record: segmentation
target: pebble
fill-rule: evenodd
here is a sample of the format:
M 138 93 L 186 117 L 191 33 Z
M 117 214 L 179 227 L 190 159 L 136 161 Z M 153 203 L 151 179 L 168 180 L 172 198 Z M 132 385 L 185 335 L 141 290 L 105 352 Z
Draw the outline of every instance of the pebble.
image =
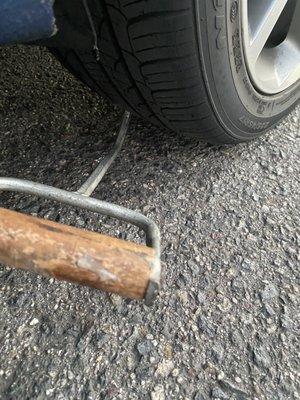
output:
M 223 312 L 223 313 L 227 313 L 231 309 L 232 305 L 231 301 L 227 298 L 224 297 L 221 304 L 218 305 L 219 310 Z
M 223 371 L 220 371 L 217 377 L 218 380 L 223 380 L 225 377 L 225 375 Z
M 32 319 L 30 322 L 30 326 L 34 326 L 38 324 L 39 322 L 40 321 L 36 318 Z
M 277 288 L 272 284 L 268 284 L 261 293 L 261 298 L 263 302 L 265 302 L 273 299 L 278 297 L 279 295 Z
M 205 303 L 206 299 L 206 297 L 205 292 L 204 294 L 201 290 L 200 292 L 198 292 L 197 298 L 198 302 L 200 305 Z
M 258 367 L 262 367 L 264 369 L 269 368 L 271 364 L 271 359 L 268 351 L 262 346 L 261 347 L 253 349 L 254 359 L 254 361 Z
M 222 389 L 226 392 L 232 394 L 232 393 L 236 395 L 237 396 L 239 400 L 244 400 L 248 399 L 248 395 L 246 391 L 237 386 L 231 382 L 227 380 L 220 380 L 219 383 Z
M 149 354 L 150 353 L 152 348 L 152 344 L 150 340 L 145 340 L 147 341 L 142 342 L 137 345 L 137 349 L 139 353 L 141 356 L 145 356 Z
M 165 400 L 165 394 L 163 385 L 157 385 L 151 393 L 151 400 Z
M 169 375 L 174 367 L 174 364 L 172 360 L 164 360 L 159 363 L 157 368 L 155 374 L 159 376 L 166 377 Z
M 280 320 L 282 328 L 283 328 L 288 331 L 290 330 L 290 331 L 294 329 L 294 321 L 287 315 L 283 315 Z
M 179 373 L 179 369 L 175 368 L 172 372 L 172 376 L 174 377 L 178 377 Z
M 229 399 L 229 396 L 222 391 L 219 387 L 215 387 L 212 389 L 211 396 L 212 398 L 218 400 L 218 399 L 223 400 Z
M 69 380 L 73 380 L 74 379 L 74 375 L 72 371 L 68 371 L 68 378 Z
M 214 345 L 212 349 L 212 357 L 214 361 L 218 364 L 222 362 L 224 355 L 224 348 L 220 345 Z
M 250 271 L 254 269 L 254 266 L 252 262 L 250 262 L 252 261 L 248 259 L 244 259 L 242 263 L 242 268 L 247 271 Z

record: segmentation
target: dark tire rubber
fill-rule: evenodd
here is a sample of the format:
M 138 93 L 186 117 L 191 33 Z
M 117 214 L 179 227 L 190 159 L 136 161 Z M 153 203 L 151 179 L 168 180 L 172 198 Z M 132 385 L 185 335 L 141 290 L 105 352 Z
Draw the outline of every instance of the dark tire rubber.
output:
M 275 96 L 266 96 L 256 91 L 249 78 L 245 64 L 242 45 L 238 5 L 238 1 L 214 0 L 89 0 L 88 3 L 97 32 L 100 57 L 98 62 L 91 45 L 90 50 L 75 50 L 59 48 L 52 49 L 56 56 L 78 77 L 94 90 L 114 102 L 155 124 L 182 134 L 187 134 L 206 141 L 219 144 L 236 143 L 253 139 L 270 129 L 295 106 L 299 99 L 299 84 Z M 80 20 L 85 30 L 89 29 L 89 22 L 81 2 L 77 3 L 72 10 L 65 9 L 66 18 Z

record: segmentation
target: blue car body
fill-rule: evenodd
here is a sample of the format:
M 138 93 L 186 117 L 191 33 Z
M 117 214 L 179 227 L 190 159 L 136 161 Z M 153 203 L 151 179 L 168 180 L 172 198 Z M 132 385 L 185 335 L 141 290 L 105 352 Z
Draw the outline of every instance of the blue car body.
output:
M 16 43 L 24 43 L 44 39 L 50 37 L 56 33 L 55 18 L 53 8 L 54 0 L 0 0 L 0 45 Z

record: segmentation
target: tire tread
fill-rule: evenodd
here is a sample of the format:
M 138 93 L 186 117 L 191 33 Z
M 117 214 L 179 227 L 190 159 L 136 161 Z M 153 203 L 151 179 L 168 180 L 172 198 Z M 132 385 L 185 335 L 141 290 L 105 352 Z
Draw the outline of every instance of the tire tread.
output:
M 194 0 L 90 0 L 89 4 L 98 34 L 98 44 L 100 51 L 100 61 L 97 61 L 92 49 L 88 51 L 56 48 L 52 50 L 62 63 L 93 90 L 141 117 L 155 124 L 182 134 L 187 134 L 212 143 L 234 143 L 235 139 L 227 134 L 218 121 L 209 99 L 199 58 L 197 31 L 195 19 Z

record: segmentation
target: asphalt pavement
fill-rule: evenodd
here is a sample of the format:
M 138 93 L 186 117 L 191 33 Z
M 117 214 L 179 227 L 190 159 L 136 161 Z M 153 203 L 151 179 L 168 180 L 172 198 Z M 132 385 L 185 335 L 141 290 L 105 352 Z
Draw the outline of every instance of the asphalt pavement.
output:
M 95 196 L 142 212 L 154 219 L 161 228 L 163 241 L 163 286 L 159 297 L 153 307 L 67 283 L 63 283 L 0 266 L 0 399 L 99 399 L 146 400 L 191 399 L 195 400 L 218 399 L 288 400 L 300 398 L 299 354 L 300 350 L 299 292 L 300 162 L 299 126 L 300 112 L 299 106 L 279 127 L 257 141 L 232 147 L 215 147 L 171 134 L 134 117 L 122 152 L 96 192 Z M 73 190 L 79 187 L 114 140 L 122 110 L 92 93 L 66 71 L 43 49 L 24 47 L 0 48 L 0 175 L 24 178 Z M 137 229 L 87 212 L 26 196 L 1 193 L 0 206 L 130 240 L 143 241 Z

